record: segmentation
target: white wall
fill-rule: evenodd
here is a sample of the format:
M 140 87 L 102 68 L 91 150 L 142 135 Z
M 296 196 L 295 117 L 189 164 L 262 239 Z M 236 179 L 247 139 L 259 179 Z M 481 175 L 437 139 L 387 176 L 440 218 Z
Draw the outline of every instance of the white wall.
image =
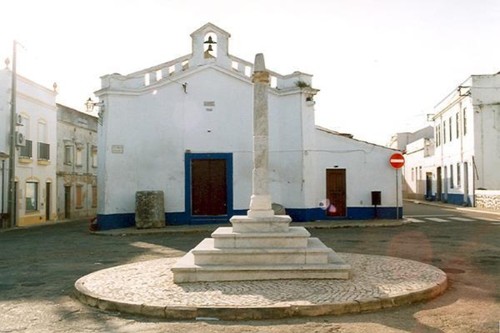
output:
M 0 72 L 0 152 L 5 152 L 3 153 L 9 154 L 9 146 L 10 118 L 10 104 L 11 96 L 10 92 L 11 80 L 10 72 L 3 68 Z M 8 160 L 4 163 L 8 164 Z
M 497 169 L 500 164 L 500 74 L 494 75 L 476 75 L 472 76 L 472 81 L 473 85 L 471 90 L 474 107 L 474 129 L 476 134 L 476 138 L 474 147 L 478 176 L 476 182 L 476 188 L 482 188 L 490 190 L 496 190 L 500 189 L 500 174 Z
M 113 94 L 105 97 L 106 109 L 102 127 L 99 127 L 100 147 L 99 161 L 104 164 L 99 170 L 99 183 L 104 192 L 100 197 L 99 212 L 103 214 L 129 213 L 135 210 L 135 192 L 139 190 L 164 190 L 166 198 L 166 210 L 172 212 L 184 211 L 184 153 L 233 153 L 234 209 L 247 209 L 251 192 L 253 106 L 253 88 L 249 80 L 242 80 L 210 67 L 183 78 L 188 83 L 186 94 L 178 83 L 171 82 L 155 87 L 149 87 L 136 96 Z M 274 202 L 284 202 L 294 207 L 302 207 L 302 143 L 299 93 L 282 96 L 271 93 L 269 99 L 270 149 L 270 189 Z M 123 146 L 123 153 L 112 153 L 113 146 Z M 204 107 L 206 101 L 215 103 L 214 107 Z
M 389 161 L 390 157 L 395 151 L 376 145 L 344 137 L 340 135 L 333 135 L 321 130 L 316 130 L 317 149 L 310 153 L 316 154 L 317 168 L 320 172 L 316 174 L 316 204 L 325 198 L 326 179 L 324 170 L 333 168 L 346 169 L 347 206 L 360 207 L 371 207 L 371 191 L 381 191 L 382 201 L 381 206 L 396 207 L 396 179 L 398 179 L 398 187 L 401 192 L 401 171 L 398 171 L 398 178 L 396 178 L 396 170 L 391 167 Z M 402 197 L 399 193 L 398 198 L 400 207 L 402 204 Z
M 431 172 L 432 176 L 431 188 L 431 194 L 434 194 L 436 190 L 436 169 L 434 163 L 434 140 L 429 138 L 423 138 L 406 145 L 405 164 L 402 171 L 404 175 L 404 194 L 407 198 L 423 200 L 426 195 L 426 174 Z
M 17 212 L 17 225 L 37 224 L 46 220 L 46 205 L 50 203 L 50 214 L 49 218 L 55 220 L 57 216 L 56 205 L 56 164 L 57 158 L 56 123 L 57 119 L 55 102 L 56 92 L 18 75 L 16 83 L 17 90 L 16 99 L 16 113 L 22 115 L 27 122 L 22 126 L 18 126 L 15 130 L 23 133 L 26 139 L 32 141 L 32 158 L 19 160 L 19 148 L 16 149 L 15 172 L 18 185 Z M 3 130 L 0 140 L 0 150 L 9 153 L 10 129 L 11 74 L 5 70 L 1 74 L 0 87 L 2 94 L 0 98 L 2 107 L 1 120 Z M 38 211 L 26 211 L 26 181 L 33 181 L 38 183 Z M 38 142 L 42 142 L 50 145 L 50 161 L 38 160 Z M 50 198 L 46 197 L 47 182 L 51 188 Z M 8 174 L 8 161 L 5 161 L 5 173 Z M 39 126 L 39 122 L 45 125 Z

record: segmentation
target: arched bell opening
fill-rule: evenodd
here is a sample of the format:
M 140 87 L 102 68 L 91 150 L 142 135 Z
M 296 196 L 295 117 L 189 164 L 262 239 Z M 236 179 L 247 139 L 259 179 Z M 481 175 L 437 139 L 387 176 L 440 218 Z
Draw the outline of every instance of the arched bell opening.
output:
M 216 58 L 217 56 L 217 35 L 214 33 L 207 33 L 204 38 L 204 57 L 205 59 L 210 58 Z

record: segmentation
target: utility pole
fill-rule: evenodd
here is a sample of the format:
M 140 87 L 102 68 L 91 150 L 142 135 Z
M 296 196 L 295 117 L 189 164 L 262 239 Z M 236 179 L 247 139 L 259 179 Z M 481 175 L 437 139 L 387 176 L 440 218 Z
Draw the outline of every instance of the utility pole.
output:
M 8 227 L 12 228 L 16 226 L 16 206 L 15 175 L 16 147 L 16 104 L 17 86 L 16 51 L 17 41 L 13 40 L 13 45 L 12 77 L 11 96 L 11 116 L 10 131 L 9 174 L 8 208 L 9 220 Z

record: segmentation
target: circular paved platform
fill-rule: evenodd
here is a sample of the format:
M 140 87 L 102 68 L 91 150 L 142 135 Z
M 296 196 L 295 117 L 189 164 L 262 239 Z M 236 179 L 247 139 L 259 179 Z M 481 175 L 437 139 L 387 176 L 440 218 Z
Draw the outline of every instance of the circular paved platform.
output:
M 343 253 L 338 254 L 352 266 L 352 277 L 348 280 L 283 280 L 187 283 L 174 285 L 170 268 L 178 258 L 160 259 L 124 265 L 98 271 L 81 278 L 75 283 L 76 295 L 81 302 L 101 309 L 126 313 L 173 319 L 221 319 L 225 320 L 281 318 L 299 316 L 333 315 L 377 310 L 434 298 L 444 292 L 447 286 L 447 278 L 445 273 L 436 267 L 419 262 L 392 257 Z

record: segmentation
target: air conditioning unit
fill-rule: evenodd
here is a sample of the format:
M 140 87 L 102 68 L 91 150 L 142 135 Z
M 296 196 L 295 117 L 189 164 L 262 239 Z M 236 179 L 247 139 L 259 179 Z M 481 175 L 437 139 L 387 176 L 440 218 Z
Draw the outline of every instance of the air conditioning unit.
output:
M 19 132 L 16 132 L 16 146 L 25 146 L 26 144 L 26 142 L 24 134 Z
M 23 126 L 23 118 L 21 114 L 16 114 L 16 125 L 19 126 Z

